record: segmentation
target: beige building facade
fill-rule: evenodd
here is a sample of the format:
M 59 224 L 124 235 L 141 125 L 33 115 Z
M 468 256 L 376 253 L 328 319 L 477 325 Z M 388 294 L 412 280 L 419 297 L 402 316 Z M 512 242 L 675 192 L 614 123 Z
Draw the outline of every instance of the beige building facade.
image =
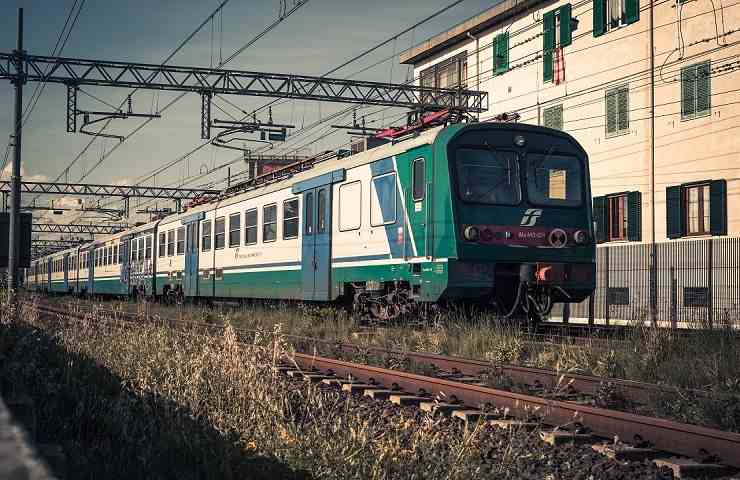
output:
M 489 111 L 479 116 L 482 122 L 506 112 L 520 115 L 517 121 L 560 128 L 574 136 L 588 151 L 596 220 L 600 220 L 600 240 L 605 242 L 652 241 L 675 239 L 740 234 L 740 193 L 740 3 L 729 0 L 655 0 L 651 6 L 646 0 L 524 1 L 508 0 L 402 53 L 400 62 L 414 65 L 415 79 L 428 86 L 464 86 L 489 92 Z
M 413 65 L 417 83 L 439 87 L 464 86 L 489 93 L 489 108 L 478 120 L 491 121 L 504 113 L 518 115 L 518 121 L 562 129 L 577 139 L 588 152 L 597 236 L 597 292 L 590 301 L 574 308 L 574 316 L 604 322 L 613 319 L 670 322 L 674 325 L 732 323 L 740 329 L 740 67 L 740 2 L 733 0 L 627 0 L 587 0 L 579 1 L 505 0 L 478 15 L 400 54 L 400 62 Z

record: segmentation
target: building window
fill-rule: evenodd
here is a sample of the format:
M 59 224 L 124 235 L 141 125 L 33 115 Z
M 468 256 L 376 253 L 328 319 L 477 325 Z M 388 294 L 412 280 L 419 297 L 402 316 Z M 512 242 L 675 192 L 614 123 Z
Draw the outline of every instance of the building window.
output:
M 177 255 L 183 255 L 185 250 L 185 226 L 177 228 Z
M 600 243 L 611 241 L 641 241 L 642 214 L 641 193 L 637 191 L 634 191 L 593 197 L 593 213 L 596 224 L 596 241 Z
M 629 287 L 609 287 L 607 292 L 608 300 L 609 305 L 629 305 Z
M 709 184 L 685 187 L 686 215 L 687 235 L 704 235 L 709 233 L 710 213 L 709 201 L 710 203 Z
M 201 226 L 202 230 L 202 240 L 201 251 L 210 251 L 211 247 L 211 239 L 212 231 L 211 233 L 212 224 L 211 220 L 207 220 L 202 222 Z
M 593 0 L 593 36 L 597 37 L 613 29 L 639 21 L 639 0 Z
M 258 216 L 257 209 L 250 209 L 245 212 L 245 245 L 251 245 L 256 244 L 258 239 Z
M 240 213 L 236 213 L 229 216 L 229 247 L 232 248 L 240 246 L 241 219 Z
M 627 196 L 625 194 L 607 198 L 608 204 L 608 217 L 609 215 L 608 237 L 609 241 L 615 241 L 626 240 L 627 236 L 627 211 L 626 207 L 627 203 Z
M 148 235 L 145 240 L 145 259 L 148 259 L 147 260 L 152 258 L 152 236 Z
M 543 126 L 550 128 L 559 130 L 563 130 L 563 104 L 552 106 L 544 109 L 543 114 Z
M 425 195 L 425 162 L 424 158 L 418 158 L 414 160 L 412 170 L 413 179 L 412 190 L 412 196 L 414 201 L 422 201 Z
M 684 287 L 683 292 L 684 293 L 683 300 L 684 307 L 707 307 L 710 303 L 710 297 L 709 288 L 705 287 Z
M 167 233 L 167 256 L 170 257 L 174 255 L 175 251 L 175 234 L 174 230 L 169 230 Z
M 666 188 L 666 204 L 667 234 L 668 238 L 679 238 L 684 236 L 701 235 L 727 235 L 727 196 L 725 180 L 713 180 L 711 181 L 695 182 Z
M 509 70 L 509 33 L 505 32 L 494 37 L 493 46 L 493 67 L 495 74 L 502 74 Z
M 710 62 L 707 61 L 702 63 L 685 67 L 681 69 L 681 115 L 683 120 L 689 120 L 695 118 L 709 115 L 711 110 L 711 79 Z
M 162 232 L 158 234 L 158 254 L 159 258 L 161 258 L 165 257 L 166 251 L 166 233 Z
M 283 203 L 283 239 L 289 239 L 298 237 L 299 219 L 299 203 L 297 198 L 295 199 L 288 200 Z
M 263 207 L 263 242 L 271 242 L 276 240 L 277 234 L 277 206 L 273 204 Z
M 464 52 L 438 63 L 426 69 L 421 72 L 421 80 L 422 86 L 437 88 L 452 88 L 466 85 L 467 77 L 467 52 Z
M 570 4 L 566 4 L 554 10 L 544 13 L 542 18 L 543 26 L 543 82 L 548 82 L 553 81 L 554 73 L 554 66 L 553 61 L 556 48 L 561 48 L 572 44 L 572 8 Z
M 629 91 L 627 86 L 623 86 L 614 89 L 608 90 L 606 94 L 606 137 L 621 135 L 629 132 Z
M 224 216 L 219 218 L 216 218 L 215 223 L 215 230 L 214 234 L 215 240 L 215 249 L 223 249 L 225 246 L 225 220 Z

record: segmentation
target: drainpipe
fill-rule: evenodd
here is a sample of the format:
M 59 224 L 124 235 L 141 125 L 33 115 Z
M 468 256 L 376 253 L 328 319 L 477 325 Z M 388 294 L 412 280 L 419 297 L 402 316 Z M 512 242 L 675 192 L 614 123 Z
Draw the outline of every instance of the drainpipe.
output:
M 479 37 L 475 36 L 469 32 L 466 32 L 469 39 L 475 40 L 476 50 L 476 91 L 480 91 L 480 64 L 479 55 L 480 51 L 479 44 Z M 480 112 L 477 112 L 477 119 L 480 120 Z

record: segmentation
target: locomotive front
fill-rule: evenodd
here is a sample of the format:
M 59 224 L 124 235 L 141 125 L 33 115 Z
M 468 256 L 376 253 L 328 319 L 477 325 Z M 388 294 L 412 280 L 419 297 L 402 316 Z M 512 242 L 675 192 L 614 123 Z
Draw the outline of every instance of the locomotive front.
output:
M 494 303 L 505 317 L 524 312 L 534 320 L 548 315 L 555 302 L 580 303 L 593 292 L 595 285 L 595 244 L 587 154 L 571 136 L 557 130 L 522 124 L 472 124 L 450 133 L 444 145 L 447 162 L 452 215 L 448 238 L 454 240 L 455 252 L 450 258 L 447 296 Z

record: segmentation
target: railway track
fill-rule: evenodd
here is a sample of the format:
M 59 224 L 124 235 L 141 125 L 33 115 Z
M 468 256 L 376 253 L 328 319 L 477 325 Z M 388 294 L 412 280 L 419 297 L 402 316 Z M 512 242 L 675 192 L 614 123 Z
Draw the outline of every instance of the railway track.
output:
M 468 421 L 488 421 L 500 426 L 551 426 L 551 431 L 543 430 L 543 439 L 552 443 L 569 442 L 592 442 L 595 448 L 618 459 L 659 458 L 668 454 L 681 455 L 685 459 L 659 460 L 678 472 L 701 468 L 701 475 L 724 474 L 733 469 L 740 469 L 740 434 L 590 405 L 589 396 L 594 396 L 603 385 L 609 384 L 623 392 L 630 400 L 637 402 L 654 394 L 676 394 L 677 389 L 658 385 L 508 365 L 496 365 L 478 360 L 415 352 L 404 352 L 287 335 L 295 344 L 306 346 L 292 358 L 292 363 L 281 366 L 279 370 L 290 375 L 337 385 L 348 391 L 378 398 L 388 398 L 399 404 L 417 404 L 426 410 L 446 412 Z M 332 348 L 350 356 L 360 351 L 371 351 L 375 354 L 401 356 L 432 370 L 425 375 L 380 367 L 306 352 L 317 345 Z M 527 394 L 490 387 L 483 380 L 492 374 L 505 376 L 529 387 Z M 129 312 L 100 309 L 96 312 L 113 319 L 128 322 L 145 320 Z M 40 303 L 38 307 L 43 314 L 83 317 L 86 311 L 68 311 Z M 159 318 L 171 324 L 205 328 L 213 332 L 221 330 L 221 326 Z M 707 392 L 692 389 L 691 394 L 706 396 Z M 253 332 L 238 329 L 239 335 L 248 335 Z

